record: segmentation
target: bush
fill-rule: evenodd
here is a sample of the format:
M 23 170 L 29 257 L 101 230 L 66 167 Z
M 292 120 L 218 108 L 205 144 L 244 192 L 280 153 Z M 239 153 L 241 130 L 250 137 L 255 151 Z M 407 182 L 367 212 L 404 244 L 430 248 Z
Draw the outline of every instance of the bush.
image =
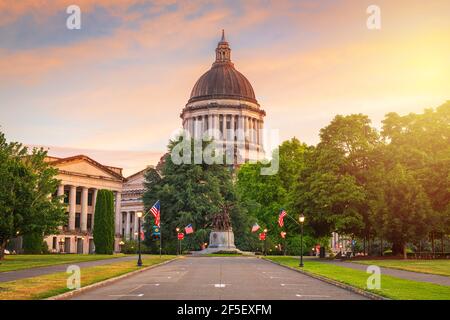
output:
M 121 247 L 121 253 L 128 254 L 137 254 L 138 252 L 138 241 L 134 240 L 130 240 L 128 241 L 124 241 L 124 243 Z M 142 242 L 141 243 L 141 253 L 150 253 L 150 249 Z
M 42 254 L 49 254 L 50 252 L 48 245 L 46 241 L 43 241 L 42 243 L 41 250 Z
M 31 233 L 29 234 L 25 234 L 23 237 L 23 249 L 25 254 L 41 254 L 43 247 L 42 249 L 43 238 L 42 234 L 38 233 Z
M 114 250 L 114 235 L 115 231 L 114 214 L 114 196 L 112 191 L 106 190 L 99 190 L 97 196 L 94 219 L 94 228 L 93 232 L 94 242 L 97 254 L 113 254 Z

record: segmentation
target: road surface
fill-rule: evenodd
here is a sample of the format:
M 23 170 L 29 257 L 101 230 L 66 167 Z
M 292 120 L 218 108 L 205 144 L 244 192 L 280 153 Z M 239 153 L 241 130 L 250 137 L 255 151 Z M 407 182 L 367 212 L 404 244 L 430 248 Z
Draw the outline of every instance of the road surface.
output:
M 121 280 L 105 286 L 94 289 L 73 297 L 74 300 L 152 300 L 156 299 L 179 300 L 251 300 L 315 300 L 319 299 L 332 300 L 343 300 L 368 299 L 360 295 L 274 264 L 264 260 L 251 257 L 186 257 Z

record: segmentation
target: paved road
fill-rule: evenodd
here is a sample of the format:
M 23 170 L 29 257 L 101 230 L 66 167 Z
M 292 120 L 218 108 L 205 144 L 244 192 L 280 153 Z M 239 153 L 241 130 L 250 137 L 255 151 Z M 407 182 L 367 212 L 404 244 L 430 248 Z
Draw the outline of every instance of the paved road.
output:
M 388 275 L 400 278 L 414 281 L 427 282 L 440 285 L 450 286 L 450 277 L 445 276 L 422 273 L 383 267 L 380 267 L 381 273 L 383 275 Z M 369 265 L 365 265 L 356 263 L 340 261 L 332 260 L 317 260 L 320 262 L 327 263 L 335 265 L 349 268 L 357 270 L 366 271 L 368 266 Z
M 331 300 L 367 299 L 357 294 L 263 260 L 251 257 L 189 257 L 179 259 L 165 265 L 151 269 L 100 288 L 94 289 L 72 298 L 76 300 L 130 300 L 163 299 L 186 300 L 223 300 L 228 299 L 247 300 L 251 299 L 260 300 L 272 299 L 277 300 L 299 300 L 324 299 Z
M 44 275 L 61 272 L 66 272 L 68 266 L 72 265 L 76 265 L 82 268 L 104 265 L 113 263 L 118 262 L 130 260 L 134 260 L 137 258 L 134 256 L 128 256 L 124 257 L 100 260 L 81 262 L 76 262 L 65 264 L 57 265 L 42 267 L 37 267 L 28 269 L 13 271 L 4 272 L 0 272 L 0 282 L 4 282 L 11 281 Z

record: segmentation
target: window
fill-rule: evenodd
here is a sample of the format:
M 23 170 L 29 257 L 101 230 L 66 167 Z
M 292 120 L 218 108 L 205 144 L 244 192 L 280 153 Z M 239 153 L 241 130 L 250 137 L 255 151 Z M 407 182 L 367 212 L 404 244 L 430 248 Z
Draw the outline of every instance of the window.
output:
M 77 191 L 76 194 L 76 204 L 79 205 L 81 204 L 81 191 Z
M 55 250 L 57 249 L 57 237 L 53 237 L 52 242 L 52 249 Z
M 68 191 L 64 191 L 64 203 L 67 204 L 69 203 L 69 191 L 67 190 Z
M 93 201 L 93 193 L 88 193 L 88 206 L 92 206 L 93 203 L 92 199 Z
M 80 213 L 76 213 L 75 218 L 75 228 L 80 228 L 80 218 L 81 214 Z

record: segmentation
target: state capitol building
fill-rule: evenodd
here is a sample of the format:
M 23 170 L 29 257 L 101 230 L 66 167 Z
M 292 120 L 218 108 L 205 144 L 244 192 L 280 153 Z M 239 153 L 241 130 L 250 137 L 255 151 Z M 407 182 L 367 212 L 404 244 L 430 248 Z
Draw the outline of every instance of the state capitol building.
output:
M 60 233 L 45 237 L 50 252 L 87 254 L 95 252 L 93 233 L 96 197 L 99 189 L 113 190 L 115 202 L 115 251 L 119 253 L 121 241 L 138 238 L 137 212 L 145 210 L 142 199 L 146 170 L 157 170 L 150 166 L 128 177 L 123 177 L 121 168 L 104 165 L 85 155 L 76 155 L 71 157 L 63 158 L 49 156 L 46 160 L 58 169 L 57 179 L 61 180 L 57 192 L 58 196 L 65 195 L 64 201 L 67 206 L 68 224 L 60 227 Z M 262 131 L 264 127 L 265 111 L 260 107 L 251 84 L 243 74 L 237 71 L 231 60 L 231 50 L 222 30 L 222 37 L 215 50 L 215 60 L 210 69 L 200 77 L 193 87 L 190 98 L 180 114 L 183 129 L 196 139 L 201 139 L 206 132 L 226 148 L 237 151 L 233 161 L 237 163 L 260 159 L 264 156 Z M 21 252 L 22 242 L 20 237 L 14 241 L 14 250 Z

